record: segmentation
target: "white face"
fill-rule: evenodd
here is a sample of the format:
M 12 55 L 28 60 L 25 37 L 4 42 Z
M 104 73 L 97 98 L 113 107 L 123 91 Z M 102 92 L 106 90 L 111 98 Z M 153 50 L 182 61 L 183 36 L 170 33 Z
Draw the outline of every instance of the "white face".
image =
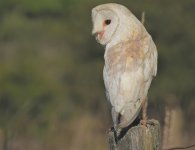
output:
M 117 29 L 119 20 L 118 16 L 111 10 L 107 9 L 104 9 L 97 11 L 94 9 L 93 8 L 92 13 L 93 29 L 92 34 L 96 34 L 96 38 L 99 43 L 103 45 L 105 45 L 109 43 Z

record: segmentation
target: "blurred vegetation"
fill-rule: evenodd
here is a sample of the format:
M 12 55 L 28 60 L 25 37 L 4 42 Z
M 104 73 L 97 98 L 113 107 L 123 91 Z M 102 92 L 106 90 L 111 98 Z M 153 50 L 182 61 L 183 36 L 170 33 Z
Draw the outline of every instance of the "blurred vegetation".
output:
M 109 2 L 108 0 L 98 0 L 94 1 L 86 0 L 81 1 L 77 0 L 0 0 L 0 124 L 8 139 L 23 139 L 20 141 L 26 141 L 25 137 L 29 137 L 37 140 L 38 139 L 41 149 L 62 149 L 62 148 L 75 150 L 80 149 L 91 149 L 96 144 L 96 149 L 106 149 L 106 138 L 105 131 L 111 125 L 109 107 L 105 97 L 102 76 L 102 71 L 104 62 L 103 57 L 104 52 L 103 47 L 96 43 L 95 38 L 91 36 L 91 9 L 96 5 Z M 195 0 L 174 0 L 170 1 L 166 0 L 148 0 L 144 1 L 140 0 L 135 1 L 121 0 L 120 3 L 126 6 L 140 19 L 141 13 L 144 9 L 146 13 L 146 20 L 145 25 L 147 29 L 152 36 L 158 48 L 159 56 L 158 76 L 154 80 L 151 87 L 149 95 L 150 107 L 150 115 L 159 118 L 162 122 L 163 118 L 164 105 L 169 100 L 173 95 L 181 105 L 185 115 L 186 122 L 190 122 L 188 130 L 195 132 L 193 128 L 195 124 L 193 111 L 195 108 L 195 82 L 194 78 L 195 74 L 195 19 Z M 84 134 L 87 138 L 82 142 Z M 115 0 L 111 2 L 119 2 Z

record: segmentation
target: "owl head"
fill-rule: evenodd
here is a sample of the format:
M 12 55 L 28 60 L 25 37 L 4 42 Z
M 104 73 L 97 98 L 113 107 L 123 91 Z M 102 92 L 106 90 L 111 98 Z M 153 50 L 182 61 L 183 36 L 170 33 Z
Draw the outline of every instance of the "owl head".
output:
M 92 34 L 95 34 L 98 42 L 103 45 L 107 45 L 112 46 L 122 41 L 128 40 L 130 38 L 135 38 L 140 31 L 142 27 L 142 25 L 138 19 L 125 7 L 122 5 L 113 3 L 109 3 L 107 4 L 99 5 L 92 9 L 92 17 L 93 27 Z

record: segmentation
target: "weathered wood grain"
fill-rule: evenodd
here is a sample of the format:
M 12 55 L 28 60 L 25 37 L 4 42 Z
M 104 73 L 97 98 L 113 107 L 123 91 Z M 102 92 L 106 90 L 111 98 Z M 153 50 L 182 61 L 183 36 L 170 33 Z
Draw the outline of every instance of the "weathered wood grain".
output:
M 161 142 L 160 129 L 160 125 L 158 121 L 156 120 L 149 120 L 150 123 L 145 126 L 140 125 L 140 124 L 129 129 L 122 138 L 118 139 L 117 140 L 114 131 L 109 131 L 108 135 L 109 141 L 110 150 L 161 150 L 161 145 L 160 140 Z

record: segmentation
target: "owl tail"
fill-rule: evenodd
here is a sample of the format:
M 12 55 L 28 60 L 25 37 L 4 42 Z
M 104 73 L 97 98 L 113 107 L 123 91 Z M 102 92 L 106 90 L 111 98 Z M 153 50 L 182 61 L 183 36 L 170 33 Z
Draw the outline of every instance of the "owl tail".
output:
M 123 113 L 124 114 L 120 114 L 118 119 L 119 119 L 118 125 L 119 126 L 117 127 L 122 129 L 127 127 L 133 123 L 134 121 L 138 116 L 140 112 L 141 108 L 141 106 L 138 107 L 138 109 L 132 109 L 127 106 L 129 105 L 125 106 Z
M 115 111 L 114 106 L 112 109 L 112 117 L 114 125 L 115 133 L 116 133 L 116 137 L 119 138 L 123 136 L 123 132 L 121 132 L 127 130 L 125 128 L 129 127 L 135 123 L 136 122 L 138 121 L 135 121 L 140 111 L 140 110 L 139 108 L 137 112 L 135 112 L 135 113 L 132 118 L 130 114 L 127 118 L 128 113 L 127 113 L 123 115 L 122 114 Z M 125 130 L 123 130 L 124 128 Z

